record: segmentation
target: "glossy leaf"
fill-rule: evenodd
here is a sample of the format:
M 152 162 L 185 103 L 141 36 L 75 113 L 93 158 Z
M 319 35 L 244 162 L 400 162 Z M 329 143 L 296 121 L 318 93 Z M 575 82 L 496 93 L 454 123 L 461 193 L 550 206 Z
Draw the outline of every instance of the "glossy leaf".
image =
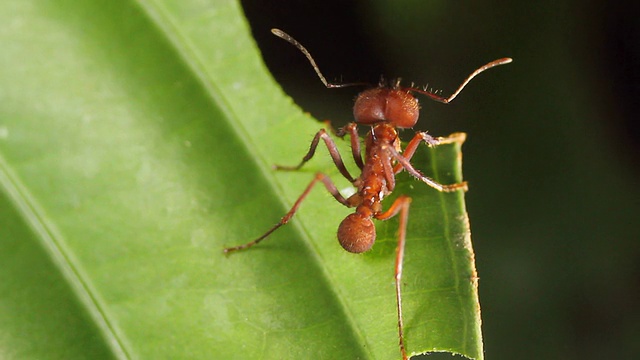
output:
M 314 190 L 291 223 L 252 250 L 225 257 L 221 248 L 254 239 L 282 216 L 318 170 L 330 173 L 342 190 L 349 184 L 336 173 L 324 149 L 300 172 L 273 172 L 273 163 L 297 164 L 320 124 L 304 114 L 278 89 L 262 63 L 238 4 L 232 1 L 59 1 L 11 0 L 0 3 L 0 215 L 0 290 L 0 350 L 3 358 L 201 358 L 240 359 L 259 358 L 378 359 L 399 358 L 393 280 L 396 219 L 379 224 L 377 245 L 363 256 L 344 253 L 335 239 L 335 228 L 348 211 L 320 189 Z M 403 292 L 407 342 L 410 352 L 447 351 L 482 358 L 479 312 L 469 229 L 462 193 L 441 194 L 401 173 L 397 192 L 412 196 Z M 461 180 L 460 141 L 420 153 L 413 163 L 444 184 Z M 349 154 L 345 143 L 340 143 L 346 159 Z

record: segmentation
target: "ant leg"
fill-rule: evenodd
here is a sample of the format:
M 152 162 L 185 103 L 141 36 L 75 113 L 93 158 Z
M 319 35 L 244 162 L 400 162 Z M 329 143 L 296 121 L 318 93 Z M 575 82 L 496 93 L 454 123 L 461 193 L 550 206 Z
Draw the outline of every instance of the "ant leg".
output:
M 278 170 L 288 170 L 286 171 L 298 170 L 307 162 L 312 158 L 321 138 L 325 142 L 331 157 L 334 163 L 342 175 L 351 182 L 353 183 L 355 180 L 350 174 L 346 168 L 335 143 L 323 128 L 317 132 L 312 141 L 308 153 L 304 156 L 302 161 L 296 166 L 283 166 L 277 165 L 274 167 Z
M 258 238 L 250 242 L 240 245 L 232 247 L 224 248 L 223 252 L 227 254 L 232 252 L 249 248 L 257 244 L 269 236 L 269 235 L 282 226 L 288 223 L 289 221 L 297 211 L 302 202 L 308 195 L 318 181 L 322 181 L 322 182 L 329 193 L 340 203 L 348 207 L 352 206 L 339 192 L 328 176 L 322 173 L 317 173 L 314 178 L 299 197 L 286 215 L 274 226 Z
M 409 161 L 410 161 L 418 147 L 423 140 L 430 148 L 436 146 L 440 144 L 441 138 L 435 138 L 429 135 L 425 132 L 417 132 L 412 139 L 407 145 L 403 152 L 403 156 Z M 394 173 L 396 174 L 400 172 L 403 168 L 402 164 L 399 163 L 394 166 Z
M 467 190 L 467 183 L 463 182 L 454 184 L 446 185 L 441 184 L 430 178 L 425 176 L 422 174 L 412 166 L 408 159 L 403 156 L 394 148 L 390 146 L 386 146 L 385 149 L 387 149 L 391 154 L 402 166 L 406 171 L 419 180 L 425 183 L 435 189 L 442 192 L 451 192 L 455 191 L 459 189 Z
M 396 250 L 395 273 L 395 281 L 397 308 L 398 322 L 399 345 L 403 360 L 407 360 L 408 358 L 406 352 L 404 340 L 402 309 L 401 284 L 403 265 L 404 251 L 406 239 L 406 230 L 408 219 L 409 208 L 412 198 L 402 195 L 397 198 L 388 210 L 382 213 L 375 215 L 375 218 L 379 220 L 386 220 L 400 213 L 398 235 L 398 244 Z
M 348 133 L 350 137 L 350 140 L 353 158 L 358 167 L 362 170 L 364 167 L 361 151 L 360 143 L 360 139 L 357 130 L 357 124 L 352 122 L 348 124 L 337 132 L 335 136 L 342 138 Z
M 364 167 L 361 151 L 360 143 L 360 139 L 357 130 L 357 124 L 353 122 L 349 123 L 344 127 L 337 130 L 333 127 L 330 120 L 322 121 L 336 137 L 343 138 L 346 134 L 350 134 L 350 142 L 352 151 L 352 155 L 355 162 L 358 167 L 362 170 Z

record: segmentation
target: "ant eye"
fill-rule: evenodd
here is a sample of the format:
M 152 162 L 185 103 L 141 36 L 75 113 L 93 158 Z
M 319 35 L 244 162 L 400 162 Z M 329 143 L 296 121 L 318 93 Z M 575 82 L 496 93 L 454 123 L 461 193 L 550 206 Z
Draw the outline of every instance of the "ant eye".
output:
M 357 98 L 354 107 L 354 117 L 359 124 L 371 125 L 382 122 L 387 122 L 399 128 L 409 128 L 415 125 L 419 116 L 419 106 L 418 101 L 411 93 L 401 90 L 382 88 L 374 88 L 362 92 Z

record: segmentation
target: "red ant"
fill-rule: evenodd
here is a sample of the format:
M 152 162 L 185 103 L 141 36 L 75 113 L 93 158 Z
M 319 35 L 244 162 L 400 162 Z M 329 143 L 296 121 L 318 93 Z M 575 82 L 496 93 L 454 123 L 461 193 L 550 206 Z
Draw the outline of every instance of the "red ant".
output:
M 340 172 L 358 191 L 348 198 L 343 197 L 328 176 L 318 172 L 286 215 L 278 223 L 257 239 L 245 244 L 224 249 L 225 253 L 246 249 L 259 243 L 291 219 L 303 201 L 318 182 L 322 182 L 330 194 L 340 203 L 350 208 L 356 207 L 355 212 L 347 216 L 338 227 L 337 236 L 342 247 L 352 253 L 367 252 L 373 245 L 376 238 L 376 229 L 371 219 L 386 220 L 400 214 L 395 266 L 395 283 L 398 319 L 399 345 L 403 360 L 407 360 L 403 331 L 401 283 L 407 221 L 411 198 L 405 195 L 399 196 L 387 210 L 383 211 L 381 201 L 395 189 L 395 175 L 404 169 L 414 177 L 441 192 L 450 192 L 467 189 L 466 182 L 444 185 L 425 176 L 409 162 L 422 141 L 431 147 L 438 145 L 444 138 L 434 138 L 425 132 L 417 132 L 403 152 L 396 128 L 411 128 L 417 123 L 420 108 L 417 100 L 412 93 L 423 94 L 436 101 L 447 104 L 457 96 L 472 78 L 490 68 L 512 62 L 511 58 L 502 58 L 482 66 L 469 75 L 452 95 L 446 98 L 431 92 L 413 87 L 402 87 L 399 78 L 389 86 L 381 82 L 379 86 L 362 91 L 356 99 L 353 111 L 355 120 L 334 134 L 339 137 L 350 136 L 353 159 L 361 171 L 360 177 L 353 178 L 346 168 L 335 143 L 323 128 L 318 131 L 312 141 L 308 152 L 296 167 L 276 166 L 278 170 L 298 170 L 312 158 L 321 139 L 325 142 L 333 161 Z M 357 83 L 336 84 L 327 82 L 307 49 L 289 35 L 278 29 L 272 29 L 273 34 L 292 44 L 305 55 L 326 88 L 336 88 L 369 84 Z M 357 124 L 372 126 L 365 139 L 365 156 L 363 161 L 357 128 Z

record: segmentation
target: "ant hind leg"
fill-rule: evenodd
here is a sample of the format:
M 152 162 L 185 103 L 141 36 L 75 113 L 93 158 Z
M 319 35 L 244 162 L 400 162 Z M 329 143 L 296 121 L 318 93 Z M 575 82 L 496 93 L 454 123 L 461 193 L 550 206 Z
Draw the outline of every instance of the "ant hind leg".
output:
M 403 265 L 404 253 L 406 238 L 406 231 L 408 220 L 409 210 L 411 198 L 407 196 L 401 195 L 394 202 L 388 210 L 375 216 L 377 220 L 386 220 L 399 214 L 398 243 L 396 250 L 396 256 L 394 276 L 395 281 L 397 308 L 399 345 L 403 360 L 408 359 L 406 351 L 406 347 L 404 339 L 404 329 L 402 313 L 402 305 L 401 286 Z

